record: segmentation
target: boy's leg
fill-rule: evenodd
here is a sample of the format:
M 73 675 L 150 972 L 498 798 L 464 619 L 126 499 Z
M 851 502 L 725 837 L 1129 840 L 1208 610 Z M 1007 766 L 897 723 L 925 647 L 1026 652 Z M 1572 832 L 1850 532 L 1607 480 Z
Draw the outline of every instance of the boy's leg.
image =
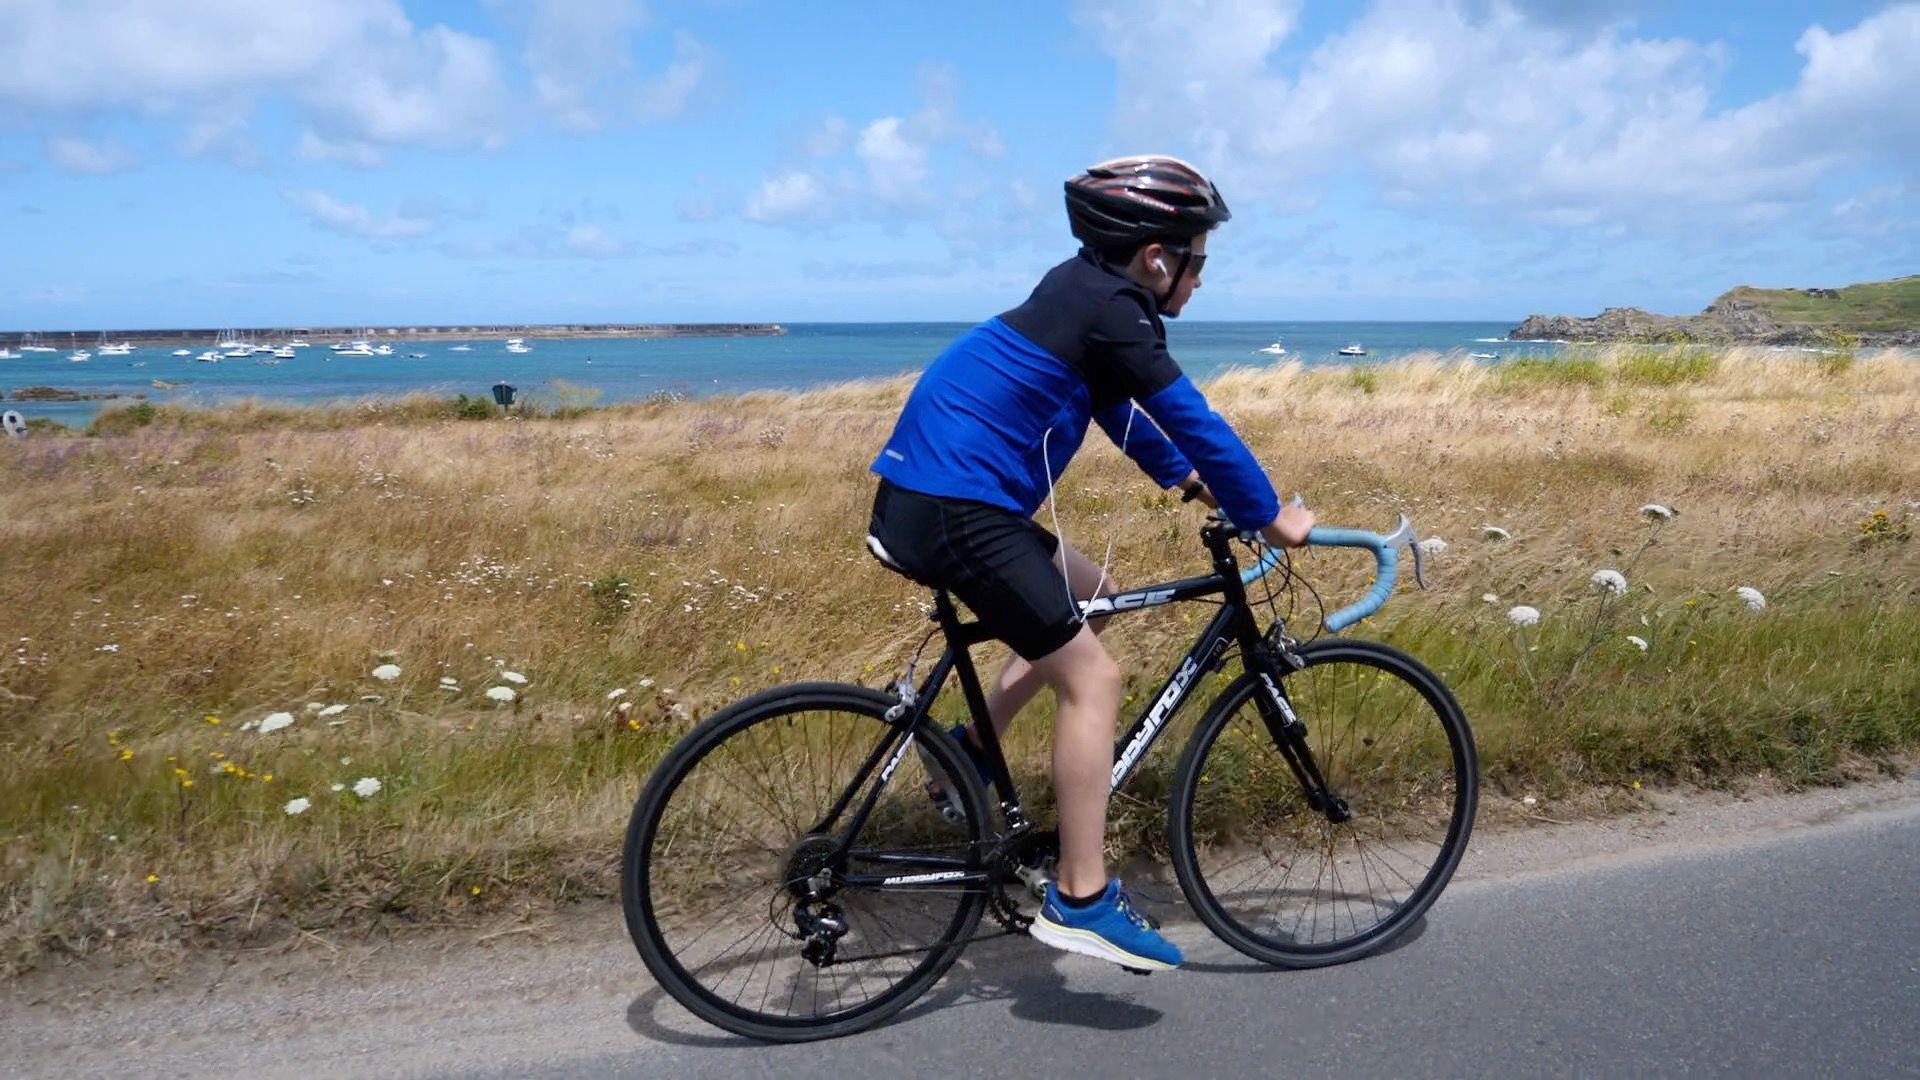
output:
M 987 691 L 987 706 L 997 732 L 1004 733 L 1013 718 L 1046 683 L 1029 662 L 1015 654 L 1004 666 Z M 1070 583 L 1075 597 L 1083 601 L 1117 592 L 1111 579 L 1103 578 L 1101 568 L 1070 545 L 1062 542 L 1060 550 L 1064 553 Z M 1102 631 L 1109 618 L 1097 617 L 1086 622 L 1096 636 Z
M 1104 840 L 1115 734 L 1122 684 L 1121 671 L 1090 628 L 1082 625 L 1077 635 L 1062 647 L 1032 663 L 1035 674 L 1055 689 L 1059 702 L 1053 740 L 1053 771 L 1059 814 L 1060 857 L 1058 887 L 1070 896 L 1092 896 L 1104 890 L 1108 881 L 1104 864 Z

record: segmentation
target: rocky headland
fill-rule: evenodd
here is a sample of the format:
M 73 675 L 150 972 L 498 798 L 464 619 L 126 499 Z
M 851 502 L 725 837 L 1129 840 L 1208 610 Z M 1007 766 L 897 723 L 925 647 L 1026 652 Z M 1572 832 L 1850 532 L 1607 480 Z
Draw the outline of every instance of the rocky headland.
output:
M 1588 342 L 1649 342 L 1682 341 L 1723 344 L 1755 344 L 1816 347 L 1849 344 L 1884 347 L 1920 347 L 1920 275 L 1841 288 L 1765 289 L 1741 286 L 1719 296 L 1698 316 L 1667 316 L 1629 307 L 1607 308 L 1595 317 L 1532 315 L 1510 332 L 1509 340 L 1558 340 Z

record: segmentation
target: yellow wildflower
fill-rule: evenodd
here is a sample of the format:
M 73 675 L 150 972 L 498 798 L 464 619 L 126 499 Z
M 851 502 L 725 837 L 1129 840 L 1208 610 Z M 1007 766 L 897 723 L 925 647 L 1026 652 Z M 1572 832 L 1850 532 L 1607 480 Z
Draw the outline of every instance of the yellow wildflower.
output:
M 159 875 L 151 873 L 146 878 L 146 883 L 150 885 L 157 884 L 160 880 Z
M 216 715 L 209 714 L 204 717 L 206 722 L 212 725 L 218 725 L 223 721 Z
M 195 782 L 190 778 L 181 780 L 181 784 L 182 788 L 191 788 Z
M 273 774 L 269 773 L 263 775 L 260 779 L 264 782 L 270 782 L 274 779 Z
M 743 641 L 737 641 L 735 644 L 736 651 L 747 651 L 748 647 L 747 643 Z
M 123 749 L 119 756 L 119 760 L 124 761 L 130 761 L 135 757 L 135 753 L 129 749 Z
M 470 894 L 475 897 L 482 895 L 483 889 L 479 886 L 471 886 Z
M 742 685 L 742 680 L 737 676 L 731 678 L 731 685 L 736 686 Z

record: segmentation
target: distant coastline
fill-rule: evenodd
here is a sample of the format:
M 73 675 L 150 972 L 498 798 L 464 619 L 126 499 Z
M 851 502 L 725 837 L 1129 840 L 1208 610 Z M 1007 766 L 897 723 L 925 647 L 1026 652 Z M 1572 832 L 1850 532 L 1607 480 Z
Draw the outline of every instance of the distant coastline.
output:
M 424 326 L 356 327 L 267 327 L 148 329 L 85 329 L 26 331 L 0 331 L 0 346 L 16 346 L 34 337 L 44 344 L 61 348 L 83 348 L 105 340 L 136 345 L 176 345 L 215 341 L 230 334 L 254 341 L 297 339 L 329 343 L 357 340 L 408 341 L 456 341 L 519 337 L 543 339 L 718 337 L 778 336 L 788 331 L 778 323 L 696 323 L 692 324 L 487 324 Z
M 1768 289 L 1740 286 L 1721 295 L 1699 315 L 1679 317 L 1652 313 L 1636 308 L 1608 308 L 1596 317 L 1531 315 L 1507 335 L 1510 340 L 1547 340 L 1577 342 L 1681 342 L 1819 347 L 1875 346 L 1920 347 L 1920 275 L 1880 282 L 1866 282 L 1840 288 Z

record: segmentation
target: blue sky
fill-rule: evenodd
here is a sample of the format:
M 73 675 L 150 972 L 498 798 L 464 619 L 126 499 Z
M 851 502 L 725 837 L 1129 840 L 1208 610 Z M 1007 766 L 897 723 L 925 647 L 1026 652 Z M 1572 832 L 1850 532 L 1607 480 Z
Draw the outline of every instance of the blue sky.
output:
M 1216 175 L 1233 208 L 1191 319 L 1514 319 L 1534 311 L 1589 313 L 1616 303 L 1689 313 L 1732 284 L 1839 284 L 1920 269 L 1920 3 L 1692 4 L 1240 0 L 897 4 L 530 0 L 412 3 L 397 0 L 0 0 L 0 328 L 375 324 L 480 321 L 973 320 L 1013 305 L 1045 268 L 1070 252 L 1058 183 L 1086 164 L 1124 152 L 1176 152 Z

